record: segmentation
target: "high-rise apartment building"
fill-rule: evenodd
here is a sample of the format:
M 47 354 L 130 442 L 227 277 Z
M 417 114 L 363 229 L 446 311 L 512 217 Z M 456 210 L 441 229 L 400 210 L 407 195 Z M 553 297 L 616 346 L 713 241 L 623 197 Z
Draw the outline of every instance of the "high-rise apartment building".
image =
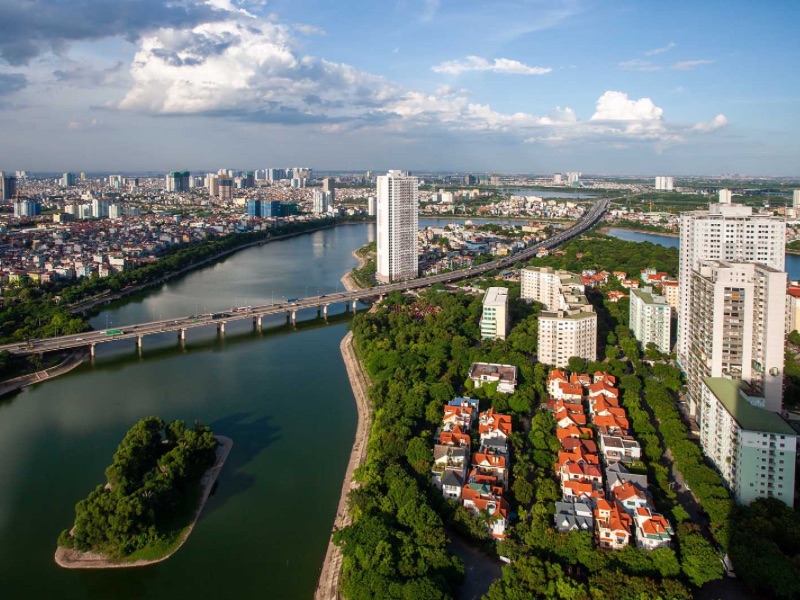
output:
M 719 192 L 719 203 L 722 204 L 728 204 L 728 205 L 732 204 L 732 194 L 731 190 L 725 189 L 720 189 Z
M 569 186 L 580 186 L 580 178 L 581 172 L 567 172 L 567 182 Z
M 796 189 L 798 190 L 793 190 L 793 197 L 792 204 L 793 208 L 797 211 L 800 210 L 800 189 Z
M 418 179 L 397 170 L 390 170 L 387 175 L 377 177 L 377 279 L 382 282 L 390 282 L 407 279 L 412 279 L 418 277 Z
M 674 178 L 666 176 L 656 176 L 655 179 L 655 190 L 660 191 L 674 191 Z
M 751 390 L 743 382 L 726 378 L 704 378 L 701 383 L 702 417 L 700 421 L 700 441 L 705 454 L 711 459 L 738 503 L 747 504 L 759 498 L 775 497 L 792 508 L 794 500 L 795 469 L 797 450 L 797 434 L 779 415 L 753 405 L 759 400 L 750 397 Z
M 506 339 L 508 327 L 508 289 L 503 287 L 491 287 L 486 290 L 483 301 L 483 310 L 480 323 L 481 335 L 482 339 Z
M 368 216 L 376 216 L 376 200 L 375 196 L 369 196 L 368 199 Z
M 329 194 L 329 205 L 333 205 L 335 202 L 335 182 L 334 178 L 329 177 L 323 179 L 322 184 L 322 190 Z
M 0 171 L 0 200 L 10 200 L 15 196 L 17 188 L 17 176 L 6 174 Z
M 757 262 L 782 272 L 785 265 L 785 223 L 781 218 L 753 214 L 751 207 L 721 203 L 709 205 L 709 210 L 683 213 L 681 217 L 679 261 L 679 285 L 680 307 L 678 317 L 677 344 L 678 361 L 685 370 L 689 344 L 689 332 L 692 320 L 691 303 L 691 281 L 693 271 L 699 268 L 700 260 L 721 260 L 735 262 Z
M 220 177 L 218 180 L 218 196 L 221 201 L 230 201 L 233 196 L 234 184 L 234 180 L 230 178 L 224 178 Z
M 166 176 L 166 190 L 169 192 L 182 192 L 190 190 L 190 171 L 175 172 L 173 171 Z
M 322 190 L 314 190 L 312 197 L 312 210 L 314 214 L 324 214 L 328 212 L 328 208 L 333 205 L 330 192 Z
M 65 172 L 62 177 L 61 184 L 64 187 L 70 187 L 75 185 L 76 177 L 74 173 L 69 172 Z
M 36 216 L 41 214 L 41 205 L 35 201 L 26 199 L 14 202 L 13 208 L 14 212 L 14 217 L 19 218 Z
M 541 303 L 549 310 L 556 310 L 566 308 L 565 295 L 581 295 L 585 293 L 585 288 L 577 275 L 563 270 L 554 270 L 550 267 L 527 267 L 520 270 L 521 282 L 521 298 L 525 300 L 531 300 Z
M 682 365 L 686 370 L 691 414 L 699 417 L 702 380 L 707 377 L 727 377 L 741 380 L 750 386 L 751 396 L 761 398 L 757 406 L 773 412 L 781 411 L 783 387 L 786 273 L 756 263 L 737 263 L 715 260 L 702 262 L 693 272 L 691 282 L 691 308 L 692 318 L 688 332 L 688 356 Z
M 92 216 L 95 218 L 105 218 L 109 217 L 109 211 L 110 201 L 96 198 L 92 200 Z
M 206 184 L 208 188 L 210 196 L 215 197 L 219 196 L 219 177 L 217 174 L 209 173 L 206 178 Z
M 664 297 L 654 293 L 651 287 L 645 287 L 641 289 L 630 289 L 629 324 L 636 338 L 645 348 L 649 343 L 653 343 L 658 351 L 664 353 L 670 353 L 671 307 Z

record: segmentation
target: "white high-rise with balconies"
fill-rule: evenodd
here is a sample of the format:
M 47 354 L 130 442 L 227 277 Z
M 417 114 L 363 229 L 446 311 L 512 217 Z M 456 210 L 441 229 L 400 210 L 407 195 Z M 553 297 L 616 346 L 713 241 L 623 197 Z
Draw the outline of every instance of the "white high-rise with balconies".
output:
M 681 214 L 679 268 L 679 285 L 680 307 L 678 315 L 677 348 L 678 361 L 685 370 L 689 345 L 689 333 L 692 322 L 692 275 L 703 260 L 721 260 L 733 262 L 757 262 L 778 271 L 785 271 L 785 239 L 786 223 L 780 218 L 753 214 L 752 207 L 729 204 L 727 195 L 719 204 L 710 204 L 708 211 L 689 212 Z
M 390 170 L 387 175 L 377 176 L 377 279 L 383 283 L 416 278 L 418 274 L 418 179 L 398 170 Z
M 749 397 L 760 399 L 754 405 L 772 412 L 779 412 L 782 408 L 784 356 L 785 305 L 787 274 L 761 264 L 713 260 L 701 261 L 697 269 L 693 270 L 691 282 L 692 294 L 691 308 L 692 318 L 688 335 L 688 350 L 685 364 L 689 395 L 690 412 L 701 420 L 701 382 L 707 377 L 726 377 L 742 381 L 749 386 Z
M 655 179 L 655 190 L 660 191 L 674 191 L 674 178 L 667 176 L 656 176 Z
M 635 337 L 645 348 L 648 343 L 653 343 L 658 351 L 664 353 L 670 353 L 671 307 L 663 296 L 654 293 L 651 287 L 645 287 L 641 289 L 630 289 L 629 323 Z

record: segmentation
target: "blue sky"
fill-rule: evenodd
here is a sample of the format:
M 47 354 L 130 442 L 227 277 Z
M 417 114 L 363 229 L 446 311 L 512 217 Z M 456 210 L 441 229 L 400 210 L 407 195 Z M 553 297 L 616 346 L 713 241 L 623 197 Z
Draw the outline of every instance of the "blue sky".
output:
M 796 76 L 800 46 L 794 27 L 800 15 L 800 2 L 707 1 L 697 2 L 470 0 L 323 1 L 151 0 L 0 0 L 0 169 L 34 171 L 253 168 L 303 164 L 319 169 L 387 169 L 534 172 L 577 170 L 586 173 L 800 175 L 800 82 Z

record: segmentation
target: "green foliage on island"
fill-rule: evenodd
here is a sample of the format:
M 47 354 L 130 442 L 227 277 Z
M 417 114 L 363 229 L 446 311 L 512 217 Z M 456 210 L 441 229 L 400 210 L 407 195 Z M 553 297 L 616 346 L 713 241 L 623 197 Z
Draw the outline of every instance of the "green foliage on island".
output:
M 376 254 L 377 248 L 377 242 L 370 242 L 355 252 L 360 257 L 366 260 L 362 267 L 353 269 L 352 274 L 352 278 L 359 287 L 364 288 L 370 287 L 376 285 L 375 277 L 377 270 Z
M 75 506 L 76 517 L 73 531 L 64 530 L 58 538 L 59 546 L 99 553 L 110 559 L 158 558 L 167 554 L 178 541 L 182 532 L 193 520 L 199 499 L 201 475 L 214 463 L 217 442 L 209 427 L 198 423 L 192 428 L 187 428 L 184 422 L 177 420 L 167 424 L 159 417 L 149 417 L 141 420 L 128 431 L 113 457 L 113 462 L 106 470 L 107 484 L 98 486 Z

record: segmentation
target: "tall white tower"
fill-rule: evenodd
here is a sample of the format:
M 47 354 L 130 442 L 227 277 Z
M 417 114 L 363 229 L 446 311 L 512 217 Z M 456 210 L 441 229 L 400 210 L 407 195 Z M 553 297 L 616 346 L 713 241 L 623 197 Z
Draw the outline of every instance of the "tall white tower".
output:
M 718 204 L 710 204 L 708 211 L 687 212 L 681 215 L 679 273 L 679 305 L 677 347 L 678 361 L 685 370 L 687 366 L 687 356 L 690 350 L 689 334 L 693 317 L 692 308 L 692 273 L 699 268 L 701 260 L 720 260 L 732 262 L 750 262 L 759 263 L 778 271 L 785 271 L 785 222 L 779 218 L 752 214 L 752 207 L 730 204 L 722 201 Z
M 397 170 L 390 170 L 387 175 L 377 177 L 377 280 L 383 282 L 390 282 L 407 279 L 412 279 L 418 276 L 418 179 Z

